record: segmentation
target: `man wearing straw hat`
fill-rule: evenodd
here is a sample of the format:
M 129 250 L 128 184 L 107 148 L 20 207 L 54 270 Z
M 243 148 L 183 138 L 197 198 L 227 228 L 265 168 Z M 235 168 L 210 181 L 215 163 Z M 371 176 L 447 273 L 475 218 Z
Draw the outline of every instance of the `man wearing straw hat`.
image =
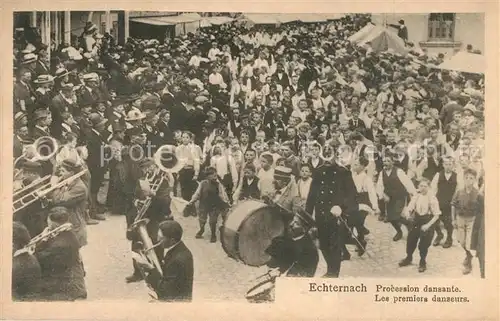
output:
M 49 105 L 51 100 L 53 96 L 51 89 L 53 85 L 54 79 L 51 75 L 46 74 L 44 75 L 40 75 L 32 82 L 38 86 L 35 92 L 36 98 L 36 104 L 40 107 L 45 107 Z

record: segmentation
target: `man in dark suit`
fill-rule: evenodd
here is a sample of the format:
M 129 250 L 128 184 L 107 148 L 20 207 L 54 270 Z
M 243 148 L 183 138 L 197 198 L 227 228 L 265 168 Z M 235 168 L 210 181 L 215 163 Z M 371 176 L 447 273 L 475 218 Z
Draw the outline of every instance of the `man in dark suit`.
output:
M 93 105 L 99 101 L 102 95 L 99 88 L 99 76 L 95 73 L 90 73 L 84 75 L 85 86 L 81 87 L 81 88 L 78 94 L 78 100 L 80 103 Z
M 289 86 L 290 85 L 290 81 L 288 76 L 285 72 L 283 64 L 280 62 L 277 63 L 277 68 L 275 72 L 272 76 L 272 79 L 282 86 L 282 88 L 285 88 Z
M 160 301 L 192 301 L 194 266 L 193 257 L 191 252 L 181 240 L 183 232 L 181 225 L 177 222 L 172 220 L 168 220 L 160 223 L 158 237 L 162 245 L 159 248 L 164 251 L 156 251 L 161 265 L 161 273 L 142 257 L 137 255 L 133 256 L 135 261 L 147 274 L 146 281 L 155 292 Z
M 358 210 L 358 204 L 356 198 L 356 188 L 351 174 L 349 170 L 334 163 L 324 165 L 313 173 L 312 181 L 309 194 L 306 203 L 306 213 L 314 213 L 316 224 L 318 228 L 318 236 L 321 250 L 327 264 L 327 270 L 326 277 L 338 277 L 340 270 L 342 251 L 341 251 L 346 238 L 347 228 L 344 223 L 348 215 Z
M 352 119 L 348 120 L 349 130 L 354 131 L 356 131 L 362 134 L 364 134 L 366 130 L 366 126 L 363 120 L 359 119 L 359 110 L 357 109 L 353 109 L 352 112 Z
M 398 29 L 398 36 L 402 39 L 404 40 L 405 44 L 408 42 L 408 30 L 403 19 L 402 19 L 397 23 L 399 23 L 398 25 L 392 24 L 388 24 L 392 27 Z
M 63 231 L 53 238 L 40 244 L 37 248 L 36 256 L 40 264 L 41 270 L 41 277 L 39 297 L 43 300 L 52 301 L 73 301 L 87 298 L 87 293 L 84 278 L 85 273 L 79 250 L 80 246 L 76 236 L 73 231 Z M 48 221 L 48 229 L 52 230 L 68 222 L 70 217 L 65 207 L 55 207 L 50 210 Z
M 165 145 L 166 144 L 175 145 L 174 133 L 171 127 L 170 126 L 170 112 L 167 110 L 162 110 L 159 114 L 160 119 L 158 122 L 156 126 L 159 131 Z
M 33 129 L 31 136 L 33 140 L 35 140 L 41 137 L 46 136 L 51 136 L 50 130 L 49 127 L 52 122 L 52 118 L 51 114 L 48 110 L 44 109 L 37 109 L 34 114 L 35 126 Z
M 18 71 L 18 80 L 14 86 L 14 95 L 16 106 L 18 107 L 15 111 L 21 110 L 28 112 L 28 117 L 32 117 L 33 108 L 35 104 L 35 98 L 36 96 L 35 91 L 32 87 L 31 83 L 32 79 L 32 74 L 30 70 L 26 68 L 23 68 Z
M 26 301 L 36 299 L 38 288 L 40 284 L 41 272 L 40 266 L 35 256 L 28 252 L 24 252 L 13 257 L 12 266 L 12 297 L 13 301 Z M 31 237 L 26 227 L 21 222 L 13 222 L 13 253 L 25 247 L 30 241 Z
M 52 100 L 50 106 L 50 110 L 52 115 L 53 121 L 50 128 L 51 132 L 55 138 L 60 138 L 62 133 L 62 113 L 67 112 L 73 114 L 77 109 L 77 103 L 72 99 L 74 84 L 68 83 L 61 85 L 61 90 Z
M 88 134 L 87 143 L 88 156 L 87 161 L 88 168 L 91 175 L 90 193 L 91 199 L 91 207 L 90 214 L 93 219 L 105 220 L 105 216 L 102 214 L 102 208 L 100 209 L 98 205 L 97 196 L 103 180 L 109 158 L 108 159 L 104 153 L 107 142 L 107 136 L 105 128 L 106 120 L 98 114 L 92 113 L 89 117 L 90 123 L 92 124 L 92 128 Z

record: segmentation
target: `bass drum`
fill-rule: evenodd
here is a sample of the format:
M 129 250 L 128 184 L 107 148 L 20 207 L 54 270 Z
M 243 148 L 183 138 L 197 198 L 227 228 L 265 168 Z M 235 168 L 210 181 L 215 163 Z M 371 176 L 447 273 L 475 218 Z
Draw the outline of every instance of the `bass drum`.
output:
M 285 230 L 285 225 L 281 214 L 274 208 L 261 202 L 252 200 L 247 200 L 239 203 L 230 211 L 223 226 L 221 241 L 224 251 L 231 257 L 242 262 L 247 265 L 259 267 L 265 264 L 272 258 L 265 251 L 271 244 L 274 238 L 283 234 Z

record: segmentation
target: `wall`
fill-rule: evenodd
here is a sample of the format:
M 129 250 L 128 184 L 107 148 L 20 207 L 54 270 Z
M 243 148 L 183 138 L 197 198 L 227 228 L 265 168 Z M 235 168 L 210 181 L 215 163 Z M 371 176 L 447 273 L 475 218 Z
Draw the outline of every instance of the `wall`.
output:
M 89 13 L 89 11 L 71 11 L 71 26 L 72 34 L 80 36 L 87 21 Z M 99 32 L 104 32 L 101 29 L 101 22 L 105 22 L 106 20 L 105 12 L 99 12 L 93 11 L 92 21 L 98 28 Z M 111 23 L 118 20 L 118 14 L 113 12 L 109 15 L 111 15 Z M 112 28 L 112 25 L 109 27 Z
M 480 13 L 457 13 L 455 27 L 455 41 L 463 42 L 459 50 L 464 50 L 469 43 L 476 49 L 481 50 L 484 54 L 485 37 L 484 14 Z M 428 13 L 422 14 L 404 14 L 391 13 L 387 14 L 372 14 L 372 21 L 376 24 L 382 25 L 386 18 L 388 24 L 398 24 L 399 19 L 403 19 L 408 29 L 409 41 L 418 46 L 419 42 L 428 41 Z M 452 48 L 428 48 L 429 53 L 436 53 L 441 52 L 451 54 Z

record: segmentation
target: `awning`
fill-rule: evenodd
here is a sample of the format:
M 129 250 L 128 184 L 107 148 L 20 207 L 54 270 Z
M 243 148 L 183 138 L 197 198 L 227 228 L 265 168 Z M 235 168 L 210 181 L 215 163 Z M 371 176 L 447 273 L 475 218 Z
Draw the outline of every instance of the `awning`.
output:
M 177 16 L 151 17 L 131 18 L 130 21 L 139 23 L 143 23 L 153 25 L 157 25 L 164 26 L 180 24 L 193 22 L 201 20 L 201 16 L 196 13 L 189 13 L 183 14 Z
M 375 27 L 375 25 L 371 23 L 369 23 L 357 32 L 350 36 L 348 39 L 351 42 L 356 43 L 362 40 L 372 32 L 372 31 Z
M 203 27 L 209 27 L 213 25 L 220 25 L 232 22 L 234 19 L 230 17 L 224 16 L 217 16 L 215 17 L 207 17 L 203 18 L 200 22 L 200 26 Z
M 484 73 L 486 69 L 486 63 L 485 56 L 479 54 L 475 54 L 464 52 L 460 52 L 455 55 L 435 68 L 471 73 Z

